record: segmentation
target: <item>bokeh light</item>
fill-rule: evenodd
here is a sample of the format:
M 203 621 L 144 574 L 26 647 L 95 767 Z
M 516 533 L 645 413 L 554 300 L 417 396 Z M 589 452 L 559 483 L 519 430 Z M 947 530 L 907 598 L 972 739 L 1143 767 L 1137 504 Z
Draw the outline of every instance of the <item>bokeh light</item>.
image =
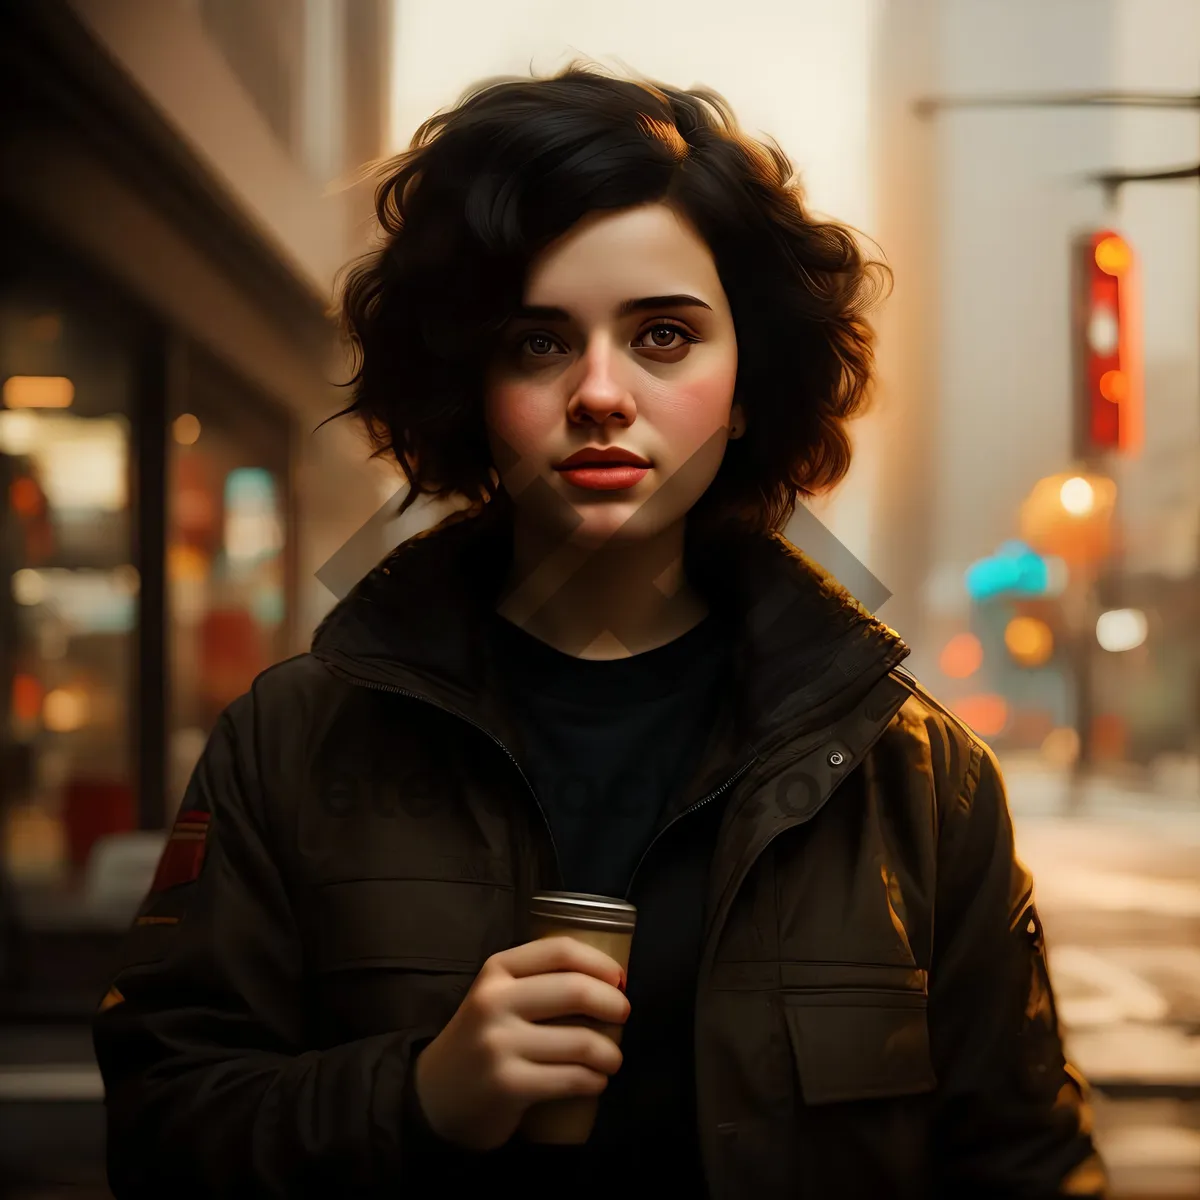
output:
M 956 635 L 949 640 L 943 649 L 939 659 L 940 670 L 948 677 L 957 679 L 968 678 L 979 669 L 983 661 L 983 648 L 981 642 L 973 633 L 965 632 Z
M 1007 725 L 1009 713 L 1007 703 L 1002 696 L 990 693 L 983 693 L 960 698 L 952 707 L 957 716 L 981 736 L 995 736 L 1001 733 Z
M 1129 392 L 1128 378 L 1121 370 L 1108 370 L 1101 375 L 1098 385 L 1101 395 L 1106 399 L 1114 403 L 1120 403 L 1127 399 Z
M 172 432 L 174 440 L 180 445 L 189 446 L 197 442 L 201 434 L 201 424 L 198 418 L 190 413 L 184 413 L 175 419 L 172 425 Z
M 18 674 L 13 678 L 12 697 L 12 714 L 17 721 L 23 724 L 35 722 L 41 714 L 43 698 L 43 690 L 40 682 L 35 676 L 28 674 Z
M 1118 351 L 1120 337 L 1120 326 L 1117 311 L 1106 305 L 1096 305 L 1088 322 L 1087 331 L 1088 344 L 1097 355 L 1108 357 Z
M 16 456 L 29 454 L 38 442 L 39 430 L 39 417 L 36 413 L 19 410 L 0 410 L 0 452 Z
M 1091 483 L 1081 476 L 1073 476 L 1063 483 L 1060 490 L 1060 500 L 1064 509 L 1069 513 L 1076 516 L 1085 516 L 1093 510 L 1095 503 L 1095 492 Z
M 45 577 L 36 570 L 29 568 L 21 568 L 14 573 L 11 580 L 11 589 L 14 600 L 21 606 L 35 606 L 41 604 L 45 599 L 48 591 Z
M 1076 730 L 1069 727 L 1058 727 L 1047 734 L 1041 745 L 1042 756 L 1049 765 L 1060 768 L 1070 767 L 1077 759 L 1080 751 L 1080 739 Z
M 1006 627 L 1004 637 L 1006 647 L 1014 659 L 1022 666 L 1033 667 L 1044 665 L 1053 654 L 1054 640 L 1052 631 L 1044 621 L 1034 617 L 1019 616 L 1012 619 Z
M 58 733 L 67 733 L 74 732 L 87 724 L 90 716 L 90 707 L 86 693 L 77 688 L 60 688 L 47 693 L 43 703 L 43 723 L 48 730 Z
M 1120 275 L 1129 268 L 1132 258 L 1131 250 L 1123 238 L 1114 234 L 1103 238 L 1097 245 L 1095 251 L 1095 260 L 1100 269 L 1110 275 Z
M 1145 613 L 1136 609 L 1117 609 L 1102 613 L 1097 620 L 1096 631 L 1097 640 L 1103 649 L 1112 652 L 1122 652 L 1134 649 L 1143 644 L 1148 636 L 1148 623 Z
M 3 400 L 8 409 L 68 408 L 72 405 L 75 395 L 75 388 L 71 379 L 60 376 L 25 376 L 13 375 L 3 383 Z
M 15 514 L 24 519 L 29 519 L 38 515 L 42 505 L 42 496 L 34 479 L 23 475 L 12 480 L 9 491 L 10 506 Z

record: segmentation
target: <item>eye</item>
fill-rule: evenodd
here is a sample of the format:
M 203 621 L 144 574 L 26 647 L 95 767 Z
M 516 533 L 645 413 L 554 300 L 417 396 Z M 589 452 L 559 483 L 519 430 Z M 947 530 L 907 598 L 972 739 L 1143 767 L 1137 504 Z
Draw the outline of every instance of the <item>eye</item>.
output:
M 534 357 L 546 357 L 557 351 L 562 351 L 561 345 L 550 335 L 543 333 L 533 333 L 526 336 L 520 344 L 520 348 Z
M 633 343 L 636 347 L 664 350 L 675 350 L 700 340 L 678 325 L 660 322 L 646 328 Z

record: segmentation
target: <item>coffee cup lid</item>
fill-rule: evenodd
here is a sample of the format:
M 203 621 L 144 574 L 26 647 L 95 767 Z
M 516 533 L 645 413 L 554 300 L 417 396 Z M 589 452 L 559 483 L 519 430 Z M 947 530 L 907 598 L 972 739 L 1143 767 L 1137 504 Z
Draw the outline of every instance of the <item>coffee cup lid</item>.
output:
M 635 923 L 637 910 L 635 906 L 620 898 L 600 895 L 560 891 L 551 891 L 535 894 L 531 899 L 531 913 L 549 917 L 585 920 L 632 929 Z

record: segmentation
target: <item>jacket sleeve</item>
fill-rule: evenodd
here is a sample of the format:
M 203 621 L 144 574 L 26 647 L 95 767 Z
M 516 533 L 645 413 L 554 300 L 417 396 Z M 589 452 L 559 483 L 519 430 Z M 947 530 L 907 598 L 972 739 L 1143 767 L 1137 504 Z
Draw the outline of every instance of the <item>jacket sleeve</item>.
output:
M 941 809 L 937 894 L 929 1005 L 931 1045 L 938 1082 L 935 1159 L 939 1198 L 970 1196 L 978 1200 L 1046 1200 L 1065 1196 L 1098 1198 L 1106 1196 L 1104 1170 L 1091 1141 L 1087 1086 L 1079 1073 L 1065 1061 L 1048 971 L 1042 927 L 1033 903 L 1032 878 L 1015 857 L 1013 827 L 999 767 L 990 749 L 970 739 L 965 782 Z
M 253 753 L 253 701 L 247 696 L 224 713 L 193 776 L 151 891 L 123 943 L 119 967 L 94 1022 L 94 1044 L 106 1091 L 109 1183 L 116 1198 L 159 1197 L 355 1195 L 381 1190 L 403 1198 L 418 1167 L 453 1152 L 425 1126 L 411 1086 L 411 1063 L 437 1030 L 404 1030 L 318 1050 L 306 1045 L 302 950 L 297 924 L 264 816 Z

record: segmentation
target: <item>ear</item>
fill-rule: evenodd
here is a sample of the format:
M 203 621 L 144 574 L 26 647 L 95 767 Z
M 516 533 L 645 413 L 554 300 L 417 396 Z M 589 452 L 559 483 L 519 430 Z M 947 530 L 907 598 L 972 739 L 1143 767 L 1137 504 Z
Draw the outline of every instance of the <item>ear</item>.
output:
M 742 437 L 745 431 L 746 425 L 744 410 L 741 403 L 735 403 L 731 406 L 729 439 L 733 440 Z

